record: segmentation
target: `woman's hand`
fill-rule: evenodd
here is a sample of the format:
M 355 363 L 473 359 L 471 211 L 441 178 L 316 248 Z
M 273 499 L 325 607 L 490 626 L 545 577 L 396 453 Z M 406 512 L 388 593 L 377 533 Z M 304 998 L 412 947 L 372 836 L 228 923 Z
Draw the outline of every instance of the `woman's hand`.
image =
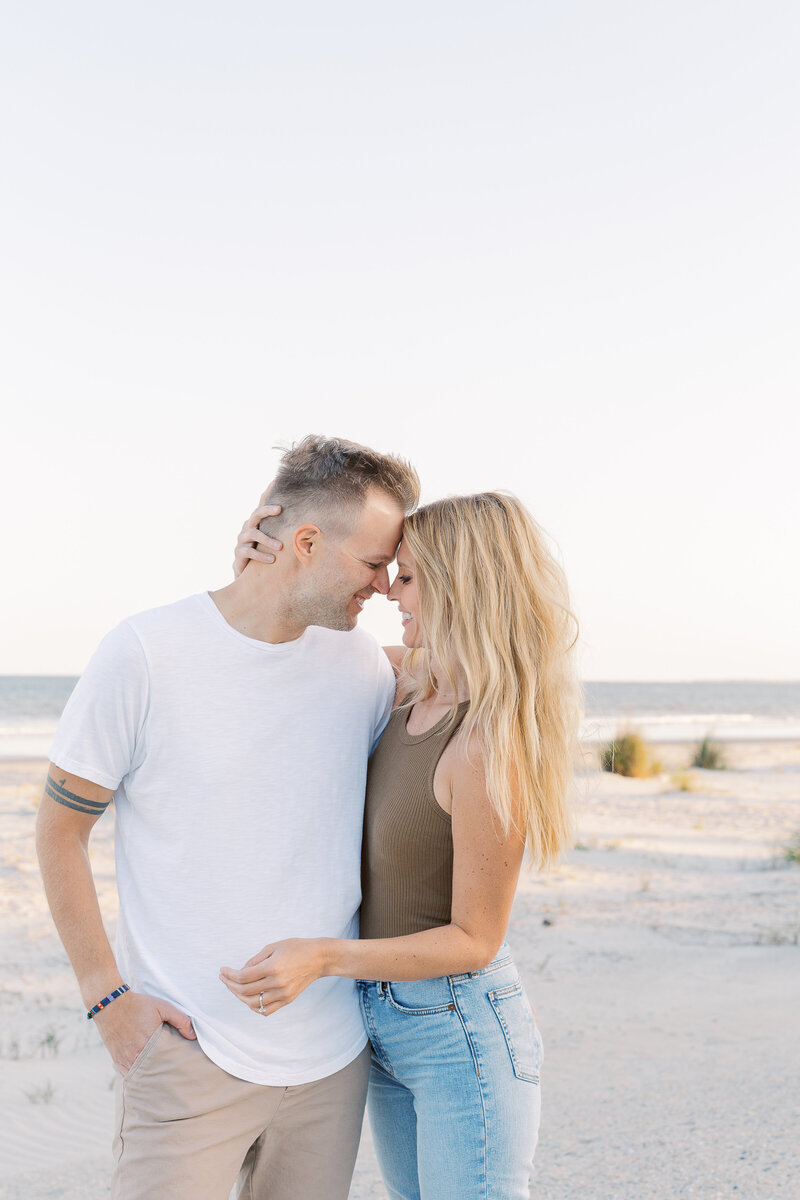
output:
M 220 978 L 230 991 L 255 1012 L 267 1015 L 290 1003 L 310 984 L 326 973 L 322 939 L 288 939 L 264 947 L 239 970 L 223 967 L 220 972 Z
M 270 483 L 260 498 L 259 505 L 243 525 L 237 541 L 233 566 L 234 575 L 237 579 L 250 560 L 273 564 L 275 560 L 275 554 L 283 548 L 283 544 L 278 540 L 261 532 L 258 528 L 259 522 L 265 518 L 278 515 L 282 510 L 281 505 L 266 505 L 265 501 L 274 484 Z M 265 546 L 266 550 L 258 549 Z

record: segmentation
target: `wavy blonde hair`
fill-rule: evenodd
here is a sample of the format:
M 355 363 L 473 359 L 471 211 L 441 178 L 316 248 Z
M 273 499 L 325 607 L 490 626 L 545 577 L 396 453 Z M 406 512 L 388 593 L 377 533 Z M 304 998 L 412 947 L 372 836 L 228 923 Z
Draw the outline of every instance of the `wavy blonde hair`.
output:
M 466 677 L 471 702 L 461 729 L 467 745 L 474 734 L 483 752 L 488 794 L 506 837 L 513 829 L 523 836 L 533 865 L 543 867 L 553 862 L 572 836 L 569 790 L 576 753 L 581 694 L 573 658 L 578 622 L 571 611 L 565 575 L 548 546 L 545 534 L 517 498 L 505 493 L 489 492 L 443 499 L 424 506 L 406 518 L 403 533 L 413 560 L 425 647 L 407 652 L 402 665 L 403 682 L 410 690 L 404 702 L 410 704 L 435 694 L 434 660 L 456 691 L 459 676 Z M 456 720 L 457 701 L 450 718 Z

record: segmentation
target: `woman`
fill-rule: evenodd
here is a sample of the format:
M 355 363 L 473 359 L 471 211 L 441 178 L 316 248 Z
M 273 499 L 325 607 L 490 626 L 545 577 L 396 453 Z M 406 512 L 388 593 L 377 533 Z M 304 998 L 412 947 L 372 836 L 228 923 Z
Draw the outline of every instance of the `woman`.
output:
M 437 501 L 407 517 L 389 598 L 399 603 L 404 646 L 386 649 L 398 674 L 398 703 L 370 763 L 365 811 L 361 940 L 293 939 L 267 946 L 240 972 L 228 972 L 224 981 L 245 1004 L 268 1015 L 324 974 L 355 978 L 374 1054 L 368 1104 L 378 1158 L 392 1200 L 510 1200 L 527 1196 L 539 1121 L 538 1075 L 543 1047 L 532 1012 L 504 938 L 526 844 L 534 866 L 551 863 L 569 838 L 568 790 L 577 725 L 578 697 L 571 652 L 575 638 L 565 582 L 539 528 L 518 500 L 506 494 L 486 493 Z M 240 536 L 237 557 L 265 557 L 247 545 L 265 540 L 254 527 L 263 511 L 258 510 Z

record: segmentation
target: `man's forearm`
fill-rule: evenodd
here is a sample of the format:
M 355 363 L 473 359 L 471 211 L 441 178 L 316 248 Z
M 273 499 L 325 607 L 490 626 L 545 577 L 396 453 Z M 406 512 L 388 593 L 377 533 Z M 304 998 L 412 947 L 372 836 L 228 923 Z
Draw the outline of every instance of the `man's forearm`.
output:
M 55 833 L 45 820 L 37 827 L 37 850 L 47 898 L 56 927 L 73 967 L 87 1009 L 117 986 L 121 979 L 112 949 L 103 925 L 86 843 L 78 834 Z
M 37 818 L 36 843 L 46 894 L 59 935 L 71 961 L 86 1008 L 91 1009 L 123 982 L 102 921 L 88 851 L 91 830 L 112 799 L 111 791 L 52 765 Z M 98 1013 L 94 1021 L 117 1069 L 125 1075 L 161 1021 L 171 1024 L 187 1039 L 196 1038 L 190 1017 L 168 1001 L 129 990 Z

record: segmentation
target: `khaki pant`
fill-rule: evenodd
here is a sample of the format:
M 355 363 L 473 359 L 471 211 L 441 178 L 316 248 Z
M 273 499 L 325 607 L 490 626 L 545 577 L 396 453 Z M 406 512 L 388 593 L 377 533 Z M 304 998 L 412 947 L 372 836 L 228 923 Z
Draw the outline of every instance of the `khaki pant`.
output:
M 368 1045 L 353 1062 L 331 1076 L 309 1083 L 284 1087 L 253 1084 L 230 1075 L 208 1059 L 196 1041 L 188 1041 L 166 1023 L 154 1033 L 124 1079 L 118 1080 L 112 1197 L 119 1200 L 227 1200 L 234 1185 L 236 1200 L 346 1200 L 358 1147 L 369 1072 L 370 1054 Z

